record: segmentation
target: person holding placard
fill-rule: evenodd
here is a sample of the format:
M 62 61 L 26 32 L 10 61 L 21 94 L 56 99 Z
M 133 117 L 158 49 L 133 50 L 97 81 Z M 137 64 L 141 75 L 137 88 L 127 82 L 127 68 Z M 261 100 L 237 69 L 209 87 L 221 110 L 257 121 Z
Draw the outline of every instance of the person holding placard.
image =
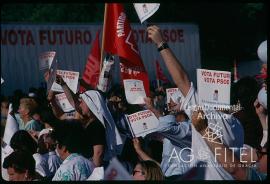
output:
M 191 169 L 190 164 L 192 156 L 191 151 L 191 125 L 190 121 L 177 122 L 174 115 L 170 115 L 162 116 L 160 112 L 154 108 L 151 98 L 145 98 L 146 108 L 152 111 L 156 116 L 159 120 L 160 124 L 156 131 L 156 132 L 160 134 L 164 137 L 163 142 L 163 150 L 162 155 L 161 168 L 167 180 L 179 180 Z
M 180 109 L 184 108 L 187 115 L 191 118 L 194 109 L 198 104 L 198 98 L 197 94 L 184 69 L 184 68 L 175 56 L 172 51 L 164 40 L 161 33 L 160 28 L 154 25 L 147 28 L 148 36 L 156 45 L 171 75 L 174 82 L 177 86 L 182 94 L 184 99 L 183 98 L 182 103 Z M 217 111 L 209 110 L 211 111 L 205 111 L 206 115 L 211 115 L 222 117 L 226 116 L 226 118 L 216 119 L 214 118 L 210 120 L 212 124 L 221 126 L 221 131 L 223 136 L 223 140 L 228 146 L 237 148 L 236 151 L 243 145 L 243 128 L 238 120 L 231 115 L 224 115 L 224 113 Z M 204 144 L 206 144 L 202 138 L 195 129 L 191 125 L 192 129 L 192 148 L 194 156 L 193 162 L 196 163 L 200 161 L 202 151 L 208 154 L 209 148 Z M 223 168 L 217 167 L 205 167 L 205 173 L 202 179 L 209 180 L 232 180 L 233 178 L 230 173 L 226 172 Z M 211 155 L 204 161 L 211 165 L 216 163 L 213 156 Z
M 78 96 L 71 91 L 64 81 L 61 76 L 57 75 L 56 78 L 56 83 L 57 83 L 62 86 L 63 89 L 70 103 L 80 115 L 81 119 L 80 119 L 84 127 L 87 132 L 89 145 L 90 147 L 88 152 L 89 156 L 87 157 L 92 157 L 92 158 L 94 162 L 97 167 L 102 165 L 103 156 L 104 152 L 105 138 L 105 132 L 104 128 L 101 123 L 92 112 L 87 105 L 84 100 L 80 99 L 79 98 Z
M 107 161 L 121 152 L 121 149 L 117 149 L 122 146 L 122 140 L 109 110 L 105 103 L 104 99 L 98 91 L 94 90 L 90 90 L 85 92 L 79 96 L 74 94 L 69 88 L 64 81 L 61 76 L 57 75 L 56 78 L 56 82 L 61 85 L 70 103 L 81 116 L 81 121 L 87 132 L 87 136 L 89 136 L 87 139 L 91 148 L 89 154 L 91 155 L 96 166 L 100 166 L 103 164 L 103 160 Z

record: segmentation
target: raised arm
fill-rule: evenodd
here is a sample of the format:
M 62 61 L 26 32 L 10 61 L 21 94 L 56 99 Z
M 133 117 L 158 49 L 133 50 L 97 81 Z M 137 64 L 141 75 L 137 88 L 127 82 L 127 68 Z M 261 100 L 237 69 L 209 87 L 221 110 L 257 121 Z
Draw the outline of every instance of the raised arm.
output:
M 140 159 L 145 161 L 147 160 L 151 160 L 155 162 L 159 165 L 159 163 L 153 159 L 148 155 L 145 153 L 141 147 L 140 142 L 138 138 L 133 138 L 133 145 L 136 152 L 140 158 Z
M 157 118 L 161 117 L 162 115 L 160 111 L 154 108 L 153 102 L 151 98 L 147 97 L 145 98 L 144 99 L 146 108 L 154 113 Z
M 215 156 L 217 160 L 218 163 L 229 173 L 237 180 L 246 180 L 247 176 L 247 167 L 243 166 L 241 166 L 241 163 L 234 154 L 233 151 L 223 144 L 222 143 L 220 139 L 216 139 L 215 141 L 211 141 L 205 137 L 205 141 L 211 151 Z M 208 124 L 207 119 L 204 119 L 200 118 L 204 116 L 202 111 L 195 111 L 192 116 L 192 123 L 194 127 L 202 136 L 206 134 L 206 129 Z M 215 133 L 211 136 L 217 136 Z M 211 129 L 208 130 L 211 132 Z
M 65 94 L 66 95 L 69 102 L 75 109 L 76 111 L 80 112 L 79 109 L 79 104 L 80 104 L 78 96 L 76 96 L 68 86 L 60 75 L 56 75 L 56 83 L 60 85 L 61 85 L 62 88 Z
M 168 69 L 170 74 L 172 77 L 174 82 L 177 86 L 184 96 L 186 96 L 190 88 L 190 82 L 188 78 L 187 74 L 184 69 L 180 62 L 177 59 L 170 48 L 165 46 L 167 45 L 166 44 L 163 39 L 162 36 L 160 29 L 156 26 L 154 25 L 155 26 L 150 26 L 147 28 L 148 36 L 156 45 L 158 49 L 159 47 L 160 53 Z M 164 49 L 160 50 L 163 46 Z

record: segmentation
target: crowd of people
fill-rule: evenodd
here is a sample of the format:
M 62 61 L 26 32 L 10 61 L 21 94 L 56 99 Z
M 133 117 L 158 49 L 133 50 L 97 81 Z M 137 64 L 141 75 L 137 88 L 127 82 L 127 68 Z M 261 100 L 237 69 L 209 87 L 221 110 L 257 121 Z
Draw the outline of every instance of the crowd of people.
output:
M 56 83 L 61 85 L 68 100 L 75 110 L 67 113 L 63 112 L 57 103 L 55 97 L 57 92 L 31 88 L 28 95 L 19 90 L 15 91 L 13 97 L 1 97 L 1 115 L 2 169 L 2 178 L 11 181 L 29 181 L 38 180 L 69 181 L 88 180 L 95 169 L 100 168 L 106 170 L 113 158 L 117 159 L 133 180 L 264 180 L 267 176 L 267 150 L 268 142 L 267 138 L 268 128 L 267 115 L 266 78 L 262 80 L 252 77 L 243 77 L 231 87 L 231 105 L 240 105 L 240 109 L 218 110 L 206 110 L 198 108 L 186 108 L 198 105 L 197 93 L 185 70 L 163 38 L 160 30 L 157 26 L 153 25 L 147 28 L 148 36 L 156 45 L 163 60 L 176 86 L 165 84 L 155 89 L 151 87 L 151 94 L 144 99 L 145 105 L 132 105 L 127 102 L 123 85 L 115 85 L 105 92 L 85 86 L 86 91 L 74 94 L 60 75 L 56 75 Z M 159 120 L 160 124 L 156 131 L 144 137 L 134 138 L 126 119 L 126 115 L 146 109 L 151 110 Z M 8 144 L 3 138 L 8 116 L 12 116 L 18 125 L 18 129 L 12 136 Z M 173 98 L 166 102 L 166 89 L 170 87 L 177 87 L 183 98 Z M 222 136 L 213 141 L 205 137 L 205 135 L 217 136 L 211 125 L 217 125 L 221 128 Z M 228 118 L 214 119 L 206 118 L 210 113 L 219 115 L 226 114 Z M 264 73 L 266 67 L 266 63 L 263 67 Z

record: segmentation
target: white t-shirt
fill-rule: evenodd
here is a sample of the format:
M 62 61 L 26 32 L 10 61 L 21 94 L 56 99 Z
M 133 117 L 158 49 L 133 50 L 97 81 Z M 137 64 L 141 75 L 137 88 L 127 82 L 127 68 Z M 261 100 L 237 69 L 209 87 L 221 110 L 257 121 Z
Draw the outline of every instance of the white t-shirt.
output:
M 209 166 L 204 167 L 204 174 L 203 178 L 197 178 L 195 179 L 210 180 L 233 180 L 233 178 L 228 172 L 224 170 L 222 166 L 218 165 L 218 162 L 215 162 L 215 158 L 214 155 L 209 148 L 207 144 L 206 144 L 202 135 L 197 132 L 192 124 L 192 150 L 194 158 L 192 165 L 194 165 L 199 162 L 209 165 Z M 213 116 L 220 117 L 222 119 L 208 119 L 208 124 L 216 125 L 219 129 L 221 134 L 221 138 L 224 144 L 229 147 L 237 147 L 236 153 L 237 155 L 239 148 L 243 146 L 244 139 L 244 135 L 243 128 L 240 122 L 235 118 L 231 115 L 227 114 L 225 119 L 221 117 L 225 117 L 224 113 L 216 111 L 203 111 L 207 115 L 211 112 Z M 191 82 L 191 87 L 188 93 L 184 99 L 181 108 L 185 107 L 184 109 L 187 115 L 191 118 L 192 112 L 192 108 L 187 108 L 198 104 L 198 99 L 197 94 Z

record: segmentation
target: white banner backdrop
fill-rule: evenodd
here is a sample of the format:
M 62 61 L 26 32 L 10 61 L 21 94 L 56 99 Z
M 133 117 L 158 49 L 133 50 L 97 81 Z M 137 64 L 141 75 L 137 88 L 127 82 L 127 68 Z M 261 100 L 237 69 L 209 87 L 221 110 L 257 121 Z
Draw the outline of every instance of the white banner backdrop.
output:
M 43 75 L 39 70 L 38 57 L 42 52 L 51 51 L 56 51 L 56 58 L 58 62 L 58 69 L 62 70 L 79 71 L 81 76 L 85 66 L 87 58 L 97 31 L 102 28 L 102 24 L 29 24 L 20 23 L 16 24 L 1 24 L 1 75 L 5 80 L 1 87 L 1 94 L 10 95 L 17 89 L 21 89 L 26 93 L 30 87 L 40 87 L 42 81 L 44 83 Z M 165 40 L 173 50 L 177 58 L 181 61 L 194 84 L 196 80 L 196 68 L 201 68 L 199 40 L 199 33 L 198 26 L 194 24 L 168 23 L 157 24 L 161 29 Z M 160 64 L 166 76 L 171 79 L 167 70 L 159 54 L 155 45 L 147 37 L 146 27 L 138 23 L 130 25 L 134 32 L 134 37 L 137 42 L 141 55 L 143 61 L 148 72 L 150 80 L 156 80 L 154 63 L 156 59 L 161 60 Z M 114 82 L 118 82 L 120 77 L 118 60 L 114 69 L 118 75 L 113 75 Z

